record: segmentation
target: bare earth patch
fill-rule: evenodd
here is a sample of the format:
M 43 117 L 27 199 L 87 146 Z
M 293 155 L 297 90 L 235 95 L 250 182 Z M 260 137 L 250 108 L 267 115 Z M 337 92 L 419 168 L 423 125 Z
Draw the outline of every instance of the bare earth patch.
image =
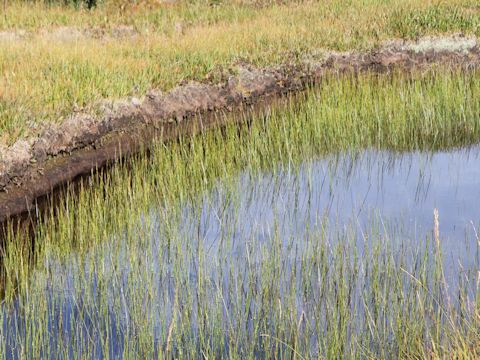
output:
M 424 37 L 415 42 L 411 42 L 395 40 L 387 43 L 385 48 L 389 48 L 394 51 L 412 51 L 416 53 L 437 52 L 454 52 L 466 54 L 477 46 L 477 39 L 474 37 L 467 37 L 460 35 L 447 37 Z
M 468 70 L 480 66 L 480 50 L 477 38 L 458 35 L 447 37 L 430 37 L 411 42 L 396 40 L 387 43 L 379 49 L 361 53 L 357 52 L 346 53 L 324 52 L 320 56 L 312 56 L 299 63 L 286 63 L 280 66 L 260 69 L 247 64 L 239 65 L 235 74 L 225 74 L 225 80 L 219 83 L 202 83 L 194 82 L 178 86 L 165 94 L 159 91 L 152 91 L 146 94 L 143 99 L 132 98 L 111 102 L 101 101 L 98 112 L 92 113 L 83 112 L 71 114 L 61 125 L 50 125 L 36 136 L 20 140 L 10 147 L 0 147 L 0 198 L 0 222 L 13 215 L 24 213 L 34 206 L 36 199 L 44 196 L 57 187 L 119 158 L 120 150 L 123 156 L 138 152 L 141 147 L 161 137 L 163 140 L 191 132 L 194 126 L 198 131 L 218 123 L 217 117 L 207 115 L 219 112 L 244 111 L 248 106 L 258 104 L 266 99 L 305 89 L 309 85 L 318 83 L 326 73 L 343 73 L 365 71 L 386 72 L 396 69 L 408 71 L 435 65 L 451 66 Z M 77 32 L 63 32 L 54 36 L 75 37 Z
M 62 26 L 49 29 L 49 28 L 34 32 L 30 32 L 22 29 L 18 30 L 0 31 L 0 42 L 19 42 L 29 40 L 43 40 L 57 42 L 74 42 L 79 40 L 92 38 L 99 39 L 115 39 L 132 38 L 138 36 L 139 32 L 132 26 L 123 25 L 110 28 L 95 27 L 89 28 L 82 28 L 67 26 Z

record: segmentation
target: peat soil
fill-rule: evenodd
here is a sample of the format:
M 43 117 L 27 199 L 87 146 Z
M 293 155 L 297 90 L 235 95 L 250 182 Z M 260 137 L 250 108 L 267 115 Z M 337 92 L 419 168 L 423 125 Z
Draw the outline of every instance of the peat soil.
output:
M 325 52 L 290 61 L 275 67 L 259 68 L 243 63 L 237 65 L 235 69 L 221 72 L 219 82 L 192 82 L 180 85 L 166 93 L 154 90 L 147 93 L 143 99 L 134 98 L 100 103 L 96 111 L 74 113 L 62 123 L 46 125 L 37 135 L 19 140 L 10 147 L 0 145 L 0 224 L 5 225 L 8 219 L 22 219 L 37 215 L 37 209 L 51 203 L 52 195 L 81 178 L 87 177 L 97 170 L 110 166 L 121 159 L 138 153 L 158 141 L 175 140 L 181 136 L 194 134 L 215 126 L 220 126 L 233 119 L 246 120 L 247 116 L 226 116 L 230 113 L 242 115 L 251 111 L 268 109 L 272 102 L 292 94 L 299 93 L 311 86 L 321 86 L 322 79 L 329 75 L 365 72 L 384 73 L 399 71 L 407 73 L 435 66 L 472 71 L 480 66 L 480 44 L 475 37 L 456 36 L 423 38 L 413 42 L 397 40 L 385 44 L 380 48 L 365 52 Z

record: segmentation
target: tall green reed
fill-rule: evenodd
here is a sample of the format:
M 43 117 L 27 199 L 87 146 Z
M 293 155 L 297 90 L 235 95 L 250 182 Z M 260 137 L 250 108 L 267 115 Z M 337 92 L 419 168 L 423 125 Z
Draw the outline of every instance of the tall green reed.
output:
M 440 251 L 430 258 L 421 241 L 418 249 L 397 251 L 378 235 L 373 248 L 357 249 L 351 243 L 356 231 L 337 234 L 336 230 L 321 226 L 284 245 L 278 233 L 269 234 L 266 244 L 259 244 L 253 236 L 246 240 L 241 256 L 236 253 L 232 235 L 241 224 L 218 215 L 224 227 L 213 257 L 201 234 L 203 196 L 220 180 L 228 188 L 240 172 L 277 171 L 278 166 L 295 168 L 301 162 L 334 151 L 353 151 L 369 147 L 402 151 L 421 149 L 433 150 L 469 145 L 479 140 L 480 88 L 477 72 L 428 72 L 423 74 L 378 76 L 373 74 L 326 78 L 322 85 L 287 103 L 257 116 L 245 126 L 228 125 L 224 128 L 166 144 L 157 144 L 148 156 L 137 156 L 81 184 L 79 192 L 67 192 L 59 208 L 46 211 L 35 232 L 35 246 L 32 251 L 21 232 L 9 232 L 3 251 L 5 298 L 0 316 L 4 325 L 0 334 L 6 340 L 1 351 L 5 355 L 7 348 L 23 356 L 89 356 L 196 357 L 230 356 L 234 358 L 303 357 L 442 357 L 451 352 L 464 359 L 475 353 L 478 340 L 480 294 L 477 285 L 474 302 L 465 290 L 475 279 L 465 279 L 459 307 L 451 306 L 444 295 Z M 225 191 L 234 209 L 247 200 L 249 195 Z M 178 230 L 191 225 L 195 237 Z M 185 220 L 183 210 L 188 203 L 193 211 Z M 158 218 L 148 215 L 155 208 Z M 298 251 L 298 243 L 306 247 Z

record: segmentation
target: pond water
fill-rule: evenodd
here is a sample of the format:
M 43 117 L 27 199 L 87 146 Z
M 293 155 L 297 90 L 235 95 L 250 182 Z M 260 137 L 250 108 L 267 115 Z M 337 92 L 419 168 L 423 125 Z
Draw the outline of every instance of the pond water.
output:
M 150 333 L 152 349 L 164 348 L 174 309 L 181 307 L 183 316 L 189 319 L 185 328 L 195 334 L 206 329 L 199 314 L 208 313 L 212 322 L 228 329 L 237 326 L 242 316 L 249 318 L 245 331 L 245 342 L 255 326 L 255 307 L 268 306 L 253 294 L 252 307 L 246 311 L 249 288 L 263 289 L 262 280 L 271 276 L 278 285 L 278 297 L 308 318 L 316 296 L 307 293 L 317 291 L 315 283 L 305 289 L 305 284 L 311 276 L 302 272 L 291 280 L 296 268 L 303 268 L 312 253 L 319 250 L 319 240 L 333 250 L 335 244 L 348 241 L 361 259 L 376 242 L 397 249 L 406 256 L 405 263 L 414 265 L 422 251 L 432 245 L 433 211 L 438 208 L 440 241 L 444 257 L 445 275 L 452 286 L 448 291 L 454 293 L 460 271 L 473 279 L 479 270 L 479 241 L 475 233 L 480 225 L 480 146 L 467 149 L 432 153 L 399 153 L 369 150 L 353 154 L 338 154 L 307 161 L 299 166 L 283 165 L 274 170 L 255 174 L 245 171 L 232 178 L 221 179 L 196 201 L 184 201 L 177 211 L 156 204 L 141 218 L 136 234 L 126 233 L 113 236 L 112 241 L 93 249 L 87 259 L 70 258 L 64 262 L 53 261 L 45 263 L 48 271 L 34 275 L 38 296 L 44 298 L 45 317 L 51 335 L 50 346 L 63 348 L 67 356 L 90 353 L 102 358 L 106 347 L 113 358 L 123 353 L 128 339 Z M 11 309 L 3 308 L 3 330 L 7 353 L 20 355 L 19 333 L 25 331 L 26 317 L 39 317 L 41 309 L 22 310 L 19 302 Z M 364 297 L 361 288 L 373 280 L 366 275 L 354 288 L 358 298 Z M 351 262 L 350 258 L 332 250 L 325 259 Z M 360 332 L 365 330 L 362 314 L 354 321 Z M 321 346 L 317 340 L 309 345 L 314 355 Z M 475 297 L 476 287 L 473 281 L 466 290 Z M 310 329 L 309 339 L 314 337 L 315 330 Z M 290 299 L 292 288 L 297 289 Z M 275 276 L 276 265 L 280 270 Z
M 241 247 L 249 240 L 262 242 L 276 230 L 286 244 L 292 238 L 303 239 L 306 231 L 327 226 L 333 232 L 352 227 L 356 228 L 361 236 L 357 240 L 362 243 L 373 236 L 372 232 L 386 236 L 395 232 L 391 240 L 415 245 L 433 236 L 434 218 L 434 209 L 438 209 L 440 240 L 447 265 L 452 266 L 460 262 L 466 266 L 472 266 L 477 260 L 473 256 L 478 249 L 477 229 L 480 224 L 480 147 L 453 151 L 430 153 L 397 153 L 368 150 L 361 153 L 332 155 L 322 159 L 306 162 L 298 167 L 283 167 L 271 172 L 266 172 L 254 175 L 245 172 L 227 186 L 220 181 L 211 192 L 203 196 L 200 215 L 197 204 L 185 206 L 182 220 L 183 236 L 190 237 L 199 231 L 206 247 L 214 246 L 224 235 L 224 228 L 233 228 L 231 239 Z M 192 223 L 191 219 L 199 217 L 199 221 Z M 161 219 L 157 225 L 161 228 Z

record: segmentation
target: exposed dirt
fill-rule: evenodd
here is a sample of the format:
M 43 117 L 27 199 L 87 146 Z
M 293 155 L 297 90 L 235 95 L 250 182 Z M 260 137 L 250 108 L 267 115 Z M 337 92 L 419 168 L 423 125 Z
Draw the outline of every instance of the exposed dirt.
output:
M 83 28 L 68 26 L 62 26 L 51 28 L 46 28 L 35 32 L 31 32 L 23 29 L 15 30 L 0 31 L 0 43 L 5 42 L 3 43 L 19 42 L 29 40 L 42 40 L 63 43 L 73 42 L 85 39 L 119 39 L 134 38 L 141 34 L 132 26 L 122 25 L 110 28 L 96 27 Z
M 27 36 L 27 31 L 23 30 L 18 30 L 16 31 L 0 31 L 0 42 L 13 42 L 22 40 L 26 38 Z
M 318 84 L 326 73 L 341 73 L 365 71 L 386 72 L 396 69 L 408 71 L 436 65 L 449 66 L 470 70 L 480 66 L 480 47 L 476 38 L 459 36 L 439 38 L 423 38 L 416 42 L 393 41 L 376 50 L 362 53 L 345 53 L 325 52 L 296 63 L 287 63 L 280 66 L 260 69 L 247 64 L 239 64 L 235 74 L 226 74 L 221 83 L 202 83 L 194 82 L 179 86 L 165 94 L 159 91 L 151 91 L 142 99 L 133 98 L 112 102 L 103 102 L 98 113 L 74 113 L 59 125 L 51 125 L 36 137 L 19 140 L 13 146 L 0 148 L 0 224 L 10 217 L 26 213 L 35 208 L 36 201 L 64 184 L 113 162 L 121 156 L 133 154 L 156 139 L 166 140 L 214 126 L 226 119 L 215 114 L 234 111 L 242 111 L 252 106 L 262 106 L 267 100 L 305 89 L 309 85 Z

